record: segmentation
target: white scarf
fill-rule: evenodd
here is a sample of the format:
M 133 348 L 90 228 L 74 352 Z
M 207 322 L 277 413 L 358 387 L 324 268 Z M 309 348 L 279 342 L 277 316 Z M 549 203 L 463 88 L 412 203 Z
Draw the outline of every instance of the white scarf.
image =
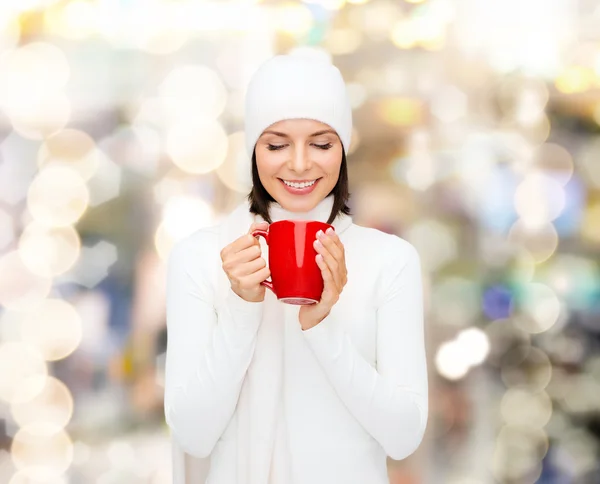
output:
M 283 362 L 285 318 L 297 313 L 299 308 L 278 302 L 273 293 L 266 289 L 263 317 L 258 333 L 254 354 L 242 386 L 237 407 L 237 484 L 270 484 L 270 472 L 277 429 L 277 423 L 284 373 Z M 200 459 L 184 453 L 173 439 L 173 484 L 204 484 L 209 470 L 210 458 Z M 262 217 L 253 215 L 249 210 L 249 203 L 245 200 L 221 223 L 219 235 L 220 249 L 247 232 L 252 223 L 262 221 Z M 272 221 L 287 219 L 327 221 L 333 204 L 333 196 L 328 196 L 308 213 L 289 212 L 276 203 L 272 203 L 269 211 Z M 219 259 L 219 279 L 216 294 L 215 308 L 219 308 L 227 295 L 230 285 L 226 275 L 222 270 Z M 351 217 L 340 213 L 332 224 L 339 235 L 353 223 Z M 268 260 L 268 248 L 262 238 L 263 257 Z M 288 462 L 277 462 L 277 468 L 288 467 Z M 277 453 L 280 459 L 286 453 Z

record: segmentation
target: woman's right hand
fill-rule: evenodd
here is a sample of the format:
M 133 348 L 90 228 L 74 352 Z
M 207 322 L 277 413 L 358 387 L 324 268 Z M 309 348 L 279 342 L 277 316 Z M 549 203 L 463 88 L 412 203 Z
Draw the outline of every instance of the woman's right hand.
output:
M 222 262 L 222 266 L 230 282 L 232 290 L 240 297 L 249 302 L 260 302 L 264 300 L 266 287 L 260 284 L 270 276 L 270 271 L 261 255 L 261 248 L 258 239 L 253 236 L 252 232 L 257 229 L 267 229 L 269 223 L 265 222 L 252 224 L 247 234 L 240 237 L 222 249 L 220 254 Z

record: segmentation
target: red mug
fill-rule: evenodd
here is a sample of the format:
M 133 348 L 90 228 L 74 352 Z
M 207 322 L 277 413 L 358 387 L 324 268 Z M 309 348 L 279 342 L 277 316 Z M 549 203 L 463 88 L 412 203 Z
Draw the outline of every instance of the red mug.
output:
M 255 230 L 252 236 L 263 236 L 269 248 L 269 266 L 271 274 L 271 280 L 266 280 L 260 283 L 270 289 L 281 302 L 297 305 L 308 305 L 318 303 L 322 295 L 324 284 L 320 269 L 315 260 L 317 253 L 313 245 L 316 238 L 316 234 L 320 229 L 324 232 L 329 228 L 335 229 L 329 224 L 318 221 L 302 220 L 282 220 L 271 223 L 267 230 Z

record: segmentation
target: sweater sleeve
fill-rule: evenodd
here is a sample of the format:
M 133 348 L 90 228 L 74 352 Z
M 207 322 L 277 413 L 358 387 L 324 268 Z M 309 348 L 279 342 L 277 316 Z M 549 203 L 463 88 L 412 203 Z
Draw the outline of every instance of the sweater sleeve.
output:
M 398 238 L 403 243 L 382 274 L 381 285 L 383 296 L 377 310 L 377 349 L 376 368 L 369 364 L 357 350 L 340 324 L 332 325 L 331 314 L 316 326 L 303 332 L 305 337 L 337 393 L 348 409 L 372 437 L 377 440 L 391 458 L 399 460 L 409 456 L 420 444 L 426 427 L 428 410 L 427 375 L 424 341 L 422 283 L 419 256 L 413 246 Z
M 184 451 L 197 457 L 205 457 L 209 455 L 232 417 L 246 371 L 252 358 L 258 329 L 262 317 L 263 303 L 246 302 L 229 288 L 224 307 L 218 318 L 212 302 L 214 291 L 206 279 L 214 260 L 209 260 L 206 249 L 200 240 L 188 238 L 176 244 L 172 250 L 167 265 L 166 292 L 167 345 L 165 371 L 165 418 L 173 436 Z

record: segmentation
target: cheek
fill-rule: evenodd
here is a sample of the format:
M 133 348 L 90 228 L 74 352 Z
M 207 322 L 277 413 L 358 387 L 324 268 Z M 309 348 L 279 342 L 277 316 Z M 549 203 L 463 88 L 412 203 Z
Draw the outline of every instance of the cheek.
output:
M 257 158 L 257 168 L 259 175 L 261 179 L 269 177 L 276 173 L 281 163 L 278 160 L 274 153 L 269 153 L 265 154 L 261 154 L 261 156 Z
M 333 178 L 337 179 L 338 178 L 341 165 L 342 152 L 338 150 L 329 150 L 333 152 L 325 152 L 319 161 L 319 163 L 323 171 L 327 173 L 327 176 Z

